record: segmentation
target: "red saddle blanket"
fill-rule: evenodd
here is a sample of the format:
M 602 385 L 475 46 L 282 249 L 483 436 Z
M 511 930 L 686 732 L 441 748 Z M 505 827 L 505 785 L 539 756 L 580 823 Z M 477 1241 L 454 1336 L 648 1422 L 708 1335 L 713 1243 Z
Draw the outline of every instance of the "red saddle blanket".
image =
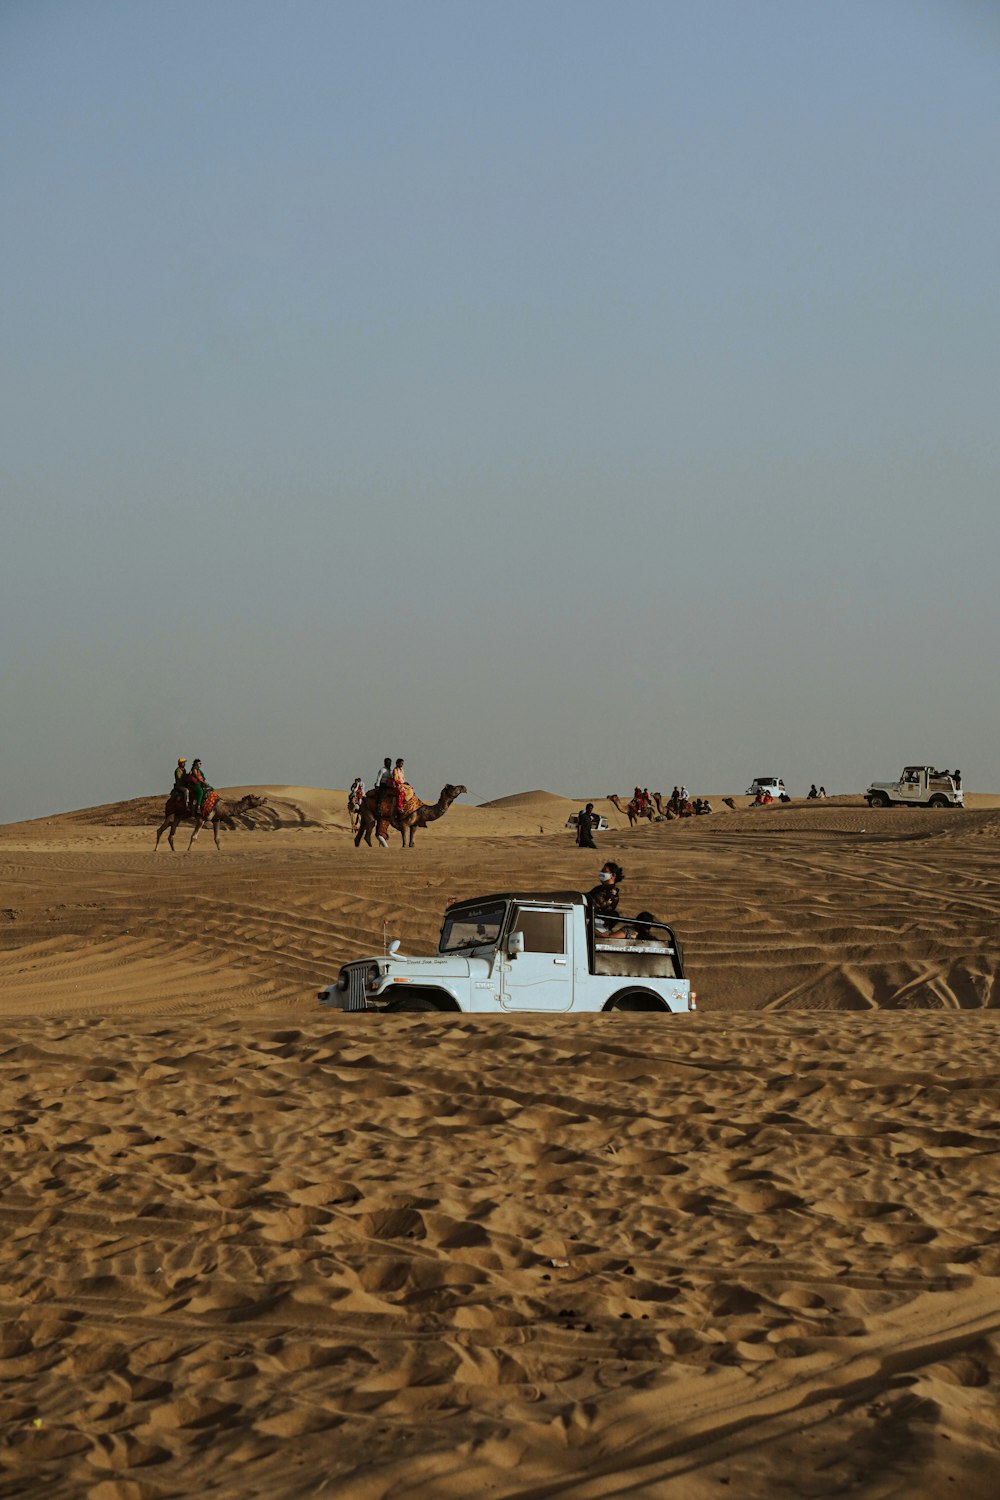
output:
M 403 803 L 400 809 L 398 788 L 394 785 L 385 785 L 372 789 L 366 796 L 366 800 L 379 819 L 389 819 L 399 813 L 408 814 L 418 809 L 422 805 L 409 783 L 403 783 Z
M 176 813 L 181 816 L 189 816 L 188 804 L 185 796 L 179 793 L 170 795 L 166 807 L 166 816 L 170 816 Z M 219 800 L 219 795 L 214 789 L 208 789 L 206 793 L 199 814 L 201 818 L 208 818 L 211 814 Z

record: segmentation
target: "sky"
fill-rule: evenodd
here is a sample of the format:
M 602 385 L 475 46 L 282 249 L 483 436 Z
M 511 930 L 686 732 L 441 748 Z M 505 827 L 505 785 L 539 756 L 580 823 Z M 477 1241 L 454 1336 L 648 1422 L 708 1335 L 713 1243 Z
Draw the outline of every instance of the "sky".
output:
M 781 775 L 792 790 L 854 791 L 914 761 L 961 767 L 967 788 L 1000 791 L 1000 713 L 995 685 L 1000 527 L 1000 8 L 970 0 L 606 0 L 170 0 L 0 0 L 0 653 L 4 822 L 168 790 L 177 756 L 200 757 L 212 783 L 344 787 L 401 754 L 421 795 L 462 781 L 472 802 L 539 787 L 577 797 L 685 781 L 693 791 L 742 791 L 757 774 Z

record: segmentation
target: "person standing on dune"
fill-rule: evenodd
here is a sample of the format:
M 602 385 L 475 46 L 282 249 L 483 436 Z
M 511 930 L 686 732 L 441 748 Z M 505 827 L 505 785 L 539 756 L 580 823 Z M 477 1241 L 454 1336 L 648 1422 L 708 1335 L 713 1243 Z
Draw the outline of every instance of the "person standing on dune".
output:
M 578 814 L 577 823 L 577 844 L 581 847 L 591 849 L 597 848 L 593 836 L 593 830 L 595 819 L 593 802 L 587 802 L 585 809 Z

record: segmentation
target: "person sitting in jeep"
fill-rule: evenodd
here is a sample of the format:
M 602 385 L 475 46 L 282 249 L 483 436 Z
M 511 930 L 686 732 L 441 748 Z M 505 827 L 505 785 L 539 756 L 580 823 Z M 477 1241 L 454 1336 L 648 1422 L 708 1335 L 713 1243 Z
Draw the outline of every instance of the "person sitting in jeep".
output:
M 585 894 L 595 916 L 595 930 L 607 936 L 616 930 L 615 917 L 617 913 L 620 895 L 620 884 L 623 879 L 623 869 L 618 863 L 609 860 L 602 867 L 599 873 L 598 884 Z M 609 919 L 603 921 L 597 920 L 602 917 Z

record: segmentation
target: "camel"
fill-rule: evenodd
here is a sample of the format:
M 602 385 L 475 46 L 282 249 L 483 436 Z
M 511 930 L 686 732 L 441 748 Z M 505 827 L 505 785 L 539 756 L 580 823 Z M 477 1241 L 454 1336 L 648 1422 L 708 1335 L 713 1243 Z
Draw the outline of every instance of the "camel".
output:
M 437 804 L 426 804 L 415 798 L 413 804 L 401 814 L 397 811 L 395 787 L 376 787 L 366 794 L 361 807 L 359 827 L 354 841 L 357 848 L 363 838 L 370 848 L 373 829 L 377 832 L 378 841 L 384 848 L 389 825 L 400 832 L 403 847 L 412 847 L 414 831 L 443 816 L 458 797 L 466 792 L 467 788 L 460 785 L 445 784 Z M 407 846 L 407 829 L 409 833 L 409 842 Z
M 162 834 L 169 829 L 168 842 L 174 852 L 174 835 L 180 822 L 194 821 L 195 825 L 188 847 L 189 852 L 201 828 L 207 824 L 211 824 L 216 848 L 219 848 L 219 823 L 223 821 L 229 828 L 235 828 L 234 820 L 252 809 L 264 805 L 268 799 L 252 794 L 246 794 L 237 801 L 225 800 L 210 792 L 206 800 L 207 811 L 200 816 L 188 810 L 186 799 L 179 796 L 171 796 L 165 805 L 163 822 L 157 831 L 154 853 L 158 847 Z
M 617 808 L 619 812 L 627 816 L 630 828 L 635 825 L 641 817 L 645 817 L 652 823 L 654 816 L 652 807 L 641 812 L 634 798 L 629 801 L 627 807 L 623 807 L 617 795 L 610 795 L 605 799 Z

